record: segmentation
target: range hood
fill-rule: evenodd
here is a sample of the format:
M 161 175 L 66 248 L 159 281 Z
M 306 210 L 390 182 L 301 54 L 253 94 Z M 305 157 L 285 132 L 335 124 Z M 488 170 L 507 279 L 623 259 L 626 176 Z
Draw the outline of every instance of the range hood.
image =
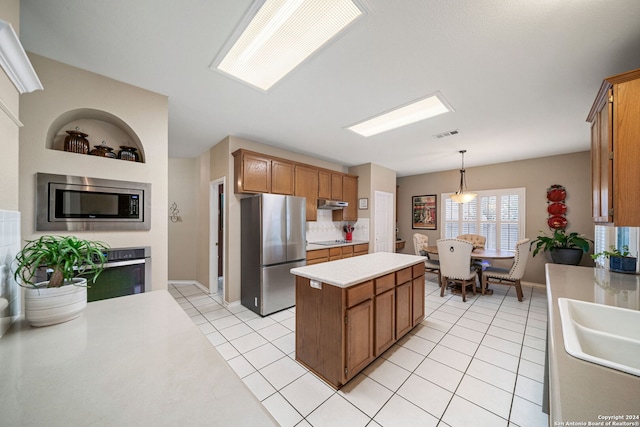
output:
M 342 209 L 348 206 L 348 202 L 342 201 L 322 199 L 318 199 L 318 209 L 333 210 L 337 210 Z

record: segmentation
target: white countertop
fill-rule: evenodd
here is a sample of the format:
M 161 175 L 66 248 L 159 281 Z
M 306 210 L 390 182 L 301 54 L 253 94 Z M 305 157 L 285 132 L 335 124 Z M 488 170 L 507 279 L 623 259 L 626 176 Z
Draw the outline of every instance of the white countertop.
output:
M 557 264 L 546 264 L 549 323 L 550 393 L 550 426 L 561 425 L 556 423 L 580 422 L 589 423 L 605 422 L 602 416 L 623 415 L 617 422 L 640 422 L 638 418 L 625 420 L 624 416 L 640 416 L 640 377 L 575 358 L 565 351 L 557 299 L 562 297 L 638 310 L 640 309 L 640 276 L 614 273 L 598 268 L 569 266 Z
M 32 328 L 23 321 L 16 324 L 0 339 L 0 426 L 229 426 L 262 426 L 278 425 L 166 290 L 145 293 L 89 303 L 81 317 L 62 324 L 40 328 Z
M 330 245 L 323 245 L 315 244 L 312 242 L 308 242 L 306 248 L 307 251 L 312 250 L 326 249 L 329 248 L 334 247 L 351 246 L 359 244 L 368 244 L 368 240 L 351 240 L 353 241 L 342 243 L 337 243 Z
M 374 253 L 301 267 L 294 268 L 290 270 L 292 274 L 340 287 L 345 288 L 365 281 L 412 265 L 424 261 L 427 257 L 395 253 L 381 252 Z

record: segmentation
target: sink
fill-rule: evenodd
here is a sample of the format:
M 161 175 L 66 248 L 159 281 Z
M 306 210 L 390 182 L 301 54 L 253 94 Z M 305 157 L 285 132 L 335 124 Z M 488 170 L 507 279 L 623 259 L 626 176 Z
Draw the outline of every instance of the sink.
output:
M 564 298 L 559 298 L 558 302 L 563 332 L 565 350 L 571 355 L 577 358 L 635 375 L 640 377 L 640 311 Z

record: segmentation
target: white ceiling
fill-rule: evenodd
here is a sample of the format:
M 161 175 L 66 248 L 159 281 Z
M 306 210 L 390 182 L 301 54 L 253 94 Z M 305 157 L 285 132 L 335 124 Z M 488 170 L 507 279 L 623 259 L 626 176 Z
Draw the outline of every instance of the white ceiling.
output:
M 396 171 L 399 176 L 460 168 L 459 150 L 466 149 L 466 167 L 589 150 L 589 127 L 585 120 L 603 78 L 640 67 L 640 0 L 365 0 L 369 14 L 345 34 L 263 93 L 208 68 L 251 4 L 251 0 L 21 0 L 21 40 L 28 51 L 169 96 L 169 157 L 196 157 L 230 134 L 349 166 L 372 162 Z M 366 139 L 349 131 L 344 127 L 440 90 L 456 111 Z M 458 129 L 459 135 L 438 139 L 432 135 Z

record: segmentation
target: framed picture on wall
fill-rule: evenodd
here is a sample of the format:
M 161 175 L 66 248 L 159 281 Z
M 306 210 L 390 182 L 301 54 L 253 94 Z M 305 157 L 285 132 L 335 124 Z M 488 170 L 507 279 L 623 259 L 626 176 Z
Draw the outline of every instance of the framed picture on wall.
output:
M 420 196 L 412 196 L 412 228 L 415 229 L 437 230 L 437 195 L 424 195 Z

